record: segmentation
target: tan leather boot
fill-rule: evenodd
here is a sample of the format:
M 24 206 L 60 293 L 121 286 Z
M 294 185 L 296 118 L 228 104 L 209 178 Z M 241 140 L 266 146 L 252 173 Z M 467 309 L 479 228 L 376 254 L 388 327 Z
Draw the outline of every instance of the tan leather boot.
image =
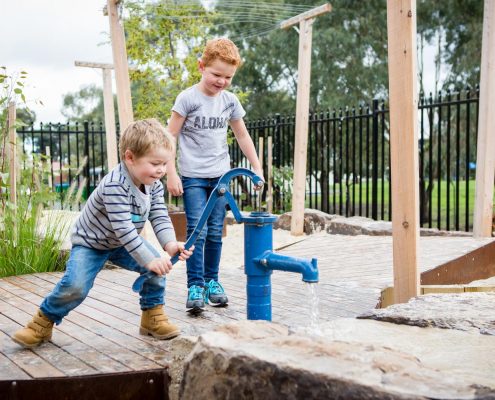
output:
M 52 340 L 52 331 L 54 323 L 50 320 L 39 310 L 38 310 L 29 323 L 23 328 L 16 332 L 12 337 L 13 341 L 25 347 L 30 348 L 35 347 L 46 341 Z
M 181 330 L 175 325 L 169 322 L 167 317 L 163 310 L 163 305 L 158 305 L 150 309 L 143 310 L 141 319 L 140 334 L 146 335 L 150 335 L 158 339 L 170 339 L 179 335 Z

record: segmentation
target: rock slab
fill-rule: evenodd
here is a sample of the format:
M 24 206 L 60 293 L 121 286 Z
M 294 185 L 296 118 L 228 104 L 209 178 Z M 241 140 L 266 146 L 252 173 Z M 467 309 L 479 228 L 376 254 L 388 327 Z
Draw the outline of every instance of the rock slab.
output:
M 458 331 L 448 331 L 436 328 L 420 328 L 367 320 L 339 319 L 336 323 L 322 327 L 322 336 L 313 336 L 299 332 L 289 332 L 287 327 L 262 321 L 244 321 L 222 326 L 217 330 L 201 336 L 186 361 L 180 393 L 182 399 L 328 399 L 495 399 L 495 337 Z M 461 355 L 464 360 L 467 353 L 471 362 L 459 362 Z
M 431 294 L 417 297 L 412 299 L 407 303 L 393 305 L 383 309 L 373 309 L 357 318 L 376 320 L 422 327 L 434 327 L 467 331 L 475 331 L 482 334 L 495 335 L 495 292 L 483 292 L 478 293 L 436 294 Z

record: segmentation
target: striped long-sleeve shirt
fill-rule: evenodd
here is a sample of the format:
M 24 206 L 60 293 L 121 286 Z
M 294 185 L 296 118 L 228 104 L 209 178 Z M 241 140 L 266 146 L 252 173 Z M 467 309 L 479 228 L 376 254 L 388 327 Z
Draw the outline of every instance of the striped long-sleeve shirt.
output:
M 104 177 L 98 186 L 90 196 L 75 225 L 71 237 L 72 245 L 80 245 L 101 250 L 112 249 L 123 246 L 138 263 L 143 266 L 156 257 L 144 244 L 142 238 L 139 234 L 148 218 L 162 248 L 168 242 L 176 240 L 174 229 L 163 199 L 164 191 L 162 183 L 158 181 L 150 186 L 145 186 L 145 193 L 139 190 L 133 182 L 124 164 L 120 164 Z

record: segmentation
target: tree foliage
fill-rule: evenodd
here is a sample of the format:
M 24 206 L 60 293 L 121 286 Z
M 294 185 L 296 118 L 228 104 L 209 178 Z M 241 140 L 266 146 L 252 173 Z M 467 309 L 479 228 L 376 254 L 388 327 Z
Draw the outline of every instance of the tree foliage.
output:
M 431 44 L 435 46 L 436 50 L 435 62 L 437 70 L 443 69 L 447 70 L 446 80 L 439 85 L 437 89 L 452 89 L 467 86 L 474 87 L 479 84 L 479 79 L 483 22 L 483 2 L 476 0 L 442 0 L 438 2 L 423 0 L 418 5 L 418 34 Z
M 62 115 L 72 122 L 97 121 L 104 121 L 104 110 L 103 89 L 93 84 L 81 87 L 81 89 L 75 92 L 70 92 L 64 95 L 63 100 L 63 106 L 61 111 Z M 114 107 L 116 120 L 118 120 L 116 98 L 114 95 Z
M 248 119 L 254 119 L 277 113 L 294 114 L 297 83 L 298 35 L 295 29 L 282 30 L 277 27 L 281 21 L 302 11 L 320 5 L 322 1 L 300 0 L 297 5 L 285 0 L 262 1 L 258 0 L 235 1 L 219 0 L 206 8 L 200 0 L 162 1 L 129 0 L 125 2 L 126 16 L 124 22 L 132 85 L 133 104 L 136 118 L 159 117 L 164 123 L 170 114 L 170 109 L 178 93 L 198 81 L 197 59 L 206 40 L 216 36 L 228 36 L 239 46 L 244 63 L 234 78 L 233 90 L 249 94 L 249 100 L 243 103 L 248 112 Z M 316 18 L 313 27 L 310 107 L 312 111 L 369 103 L 373 97 L 387 98 L 388 89 L 386 4 L 381 0 L 333 0 L 331 12 Z M 418 55 L 421 89 L 424 70 L 425 50 L 433 48 L 437 73 L 437 89 L 477 85 L 479 81 L 483 3 L 478 0 L 440 0 L 436 2 L 420 0 L 417 6 Z M 70 105 L 65 107 L 70 116 L 80 112 L 88 119 L 92 115 Z M 82 101 L 87 93 L 81 92 L 78 96 Z M 102 108 L 100 102 L 95 107 Z M 94 117 L 102 118 L 98 113 Z
M 355 105 L 363 101 L 367 103 L 374 97 L 386 98 L 388 90 L 387 41 L 386 4 L 382 1 L 335 0 L 331 2 L 333 10 L 329 13 L 316 18 L 313 27 L 310 107 L 311 111 Z M 233 37 L 241 48 L 246 63 L 236 77 L 236 84 L 250 93 L 250 102 L 247 106 L 250 117 L 258 118 L 270 112 L 293 113 L 295 109 L 297 70 L 298 35 L 295 29 L 284 31 L 274 29 L 266 35 L 253 36 L 252 32 L 264 32 L 256 18 L 263 12 L 276 20 L 278 8 L 268 12 L 264 7 L 266 3 L 260 0 L 250 0 L 248 5 L 238 3 L 237 15 L 248 21 L 239 24 L 229 23 L 216 28 L 215 33 Z M 442 0 L 437 2 L 423 0 L 417 5 L 418 15 L 417 21 L 420 71 L 424 69 L 421 53 L 428 46 L 434 46 L 436 54 L 436 69 L 449 71 L 444 82 L 440 82 L 439 72 L 437 89 L 477 85 L 479 78 L 483 3 L 479 1 Z M 322 3 L 314 0 L 303 0 L 298 3 L 313 7 Z M 219 0 L 216 11 L 221 13 L 222 7 L 228 7 L 229 0 Z M 272 4 L 290 6 L 285 1 L 279 0 Z
M 147 2 L 140 0 L 133 0 L 125 3 L 128 16 L 125 21 L 127 51 L 132 67 L 130 71 L 135 118 L 158 117 L 163 123 L 170 115 L 170 110 L 178 93 L 199 80 L 199 73 L 197 67 L 197 60 L 205 41 L 205 33 L 209 24 L 207 13 L 199 1 L 193 1 L 184 7 L 178 2 L 167 0 L 159 2 Z

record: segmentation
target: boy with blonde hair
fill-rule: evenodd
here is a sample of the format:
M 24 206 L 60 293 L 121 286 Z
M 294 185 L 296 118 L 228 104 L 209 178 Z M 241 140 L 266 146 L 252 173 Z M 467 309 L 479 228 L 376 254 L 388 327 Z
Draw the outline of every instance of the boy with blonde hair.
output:
M 49 295 L 43 300 L 38 311 L 26 327 L 16 332 L 12 339 L 25 347 L 33 347 L 51 339 L 54 322 L 59 325 L 65 316 L 85 299 L 97 275 L 107 261 L 129 270 L 142 274 L 152 271 L 156 273 L 155 278 L 146 280 L 140 293 L 140 304 L 142 311 L 140 333 L 160 339 L 169 339 L 179 334 L 179 328 L 170 322 L 163 311 L 165 284 L 165 275 L 173 268 L 169 259 L 160 257 L 160 253 L 139 234 L 143 228 L 146 220 L 150 221 L 161 246 L 171 256 L 180 251 L 180 260 L 186 260 L 193 252 L 184 250 L 183 244 L 176 242 L 175 233 L 163 199 L 164 189 L 160 179 L 165 175 L 165 166 L 174 156 L 174 140 L 156 119 L 148 119 L 131 123 L 122 134 L 119 144 L 121 163 L 105 176 L 90 196 L 75 225 L 71 236 L 72 248 L 64 275 Z
M 202 77 L 199 83 L 180 93 L 173 107 L 168 127 L 172 135 L 179 138 L 179 153 L 178 164 L 181 176 L 177 175 L 174 160 L 167 164 L 167 188 L 170 193 L 176 196 L 183 194 L 184 205 L 187 221 L 188 237 L 192 232 L 198 221 L 209 196 L 222 175 L 230 169 L 230 160 L 227 142 L 227 129 L 229 124 L 241 149 L 257 175 L 263 176 L 254 145 L 243 121 L 245 112 L 236 96 L 226 90 L 230 85 L 237 69 L 242 64 L 238 49 L 233 42 L 225 38 L 221 38 L 208 41 L 198 65 Z M 222 231 L 225 214 L 226 199 L 222 197 L 218 201 L 196 243 L 196 251 L 187 261 L 188 291 L 186 309 L 203 309 L 205 301 L 220 305 L 227 305 L 228 299 L 222 286 L 218 281 L 218 275 L 222 244 Z

